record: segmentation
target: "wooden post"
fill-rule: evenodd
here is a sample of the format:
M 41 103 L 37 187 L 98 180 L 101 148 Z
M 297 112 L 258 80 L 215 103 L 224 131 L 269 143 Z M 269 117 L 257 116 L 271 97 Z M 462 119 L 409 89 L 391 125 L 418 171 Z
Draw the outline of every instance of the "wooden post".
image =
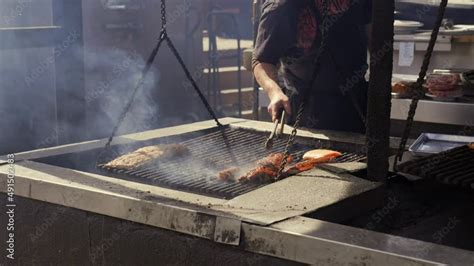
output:
M 390 111 L 391 111 L 391 87 L 393 55 L 393 40 L 394 30 L 393 26 L 394 18 L 394 0 L 373 0 L 372 5 L 373 9 L 372 32 L 370 44 L 371 51 L 370 74 L 370 78 L 368 96 L 368 122 L 367 137 L 368 159 L 368 178 L 373 180 L 384 181 L 388 175 L 389 161 L 388 163 L 389 153 Z

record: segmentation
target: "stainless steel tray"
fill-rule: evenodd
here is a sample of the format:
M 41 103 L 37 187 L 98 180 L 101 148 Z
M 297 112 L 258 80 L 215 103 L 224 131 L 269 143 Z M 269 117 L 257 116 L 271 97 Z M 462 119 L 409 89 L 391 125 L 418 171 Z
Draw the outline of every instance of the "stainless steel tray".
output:
M 409 147 L 409 151 L 413 153 L 416 156 L 425 156 L 438 153 L 445 151 L 464 145 L 471 143 L 474 143 L 474 137 L 467 136 L 453 135 L 438 134 L 430 133 L 422 133 L 414 143 Z

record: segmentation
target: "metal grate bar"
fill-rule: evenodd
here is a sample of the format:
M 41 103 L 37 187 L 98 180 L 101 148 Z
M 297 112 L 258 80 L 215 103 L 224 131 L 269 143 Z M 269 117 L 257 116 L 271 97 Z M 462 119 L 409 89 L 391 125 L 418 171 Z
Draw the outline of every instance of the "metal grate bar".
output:
M 343 153 L 343 155 L 335 160 L 336 163 L 352 162 L 357 161 L 362 161 L 366 159 L 366 156 L 361 154 L 349 153 Z

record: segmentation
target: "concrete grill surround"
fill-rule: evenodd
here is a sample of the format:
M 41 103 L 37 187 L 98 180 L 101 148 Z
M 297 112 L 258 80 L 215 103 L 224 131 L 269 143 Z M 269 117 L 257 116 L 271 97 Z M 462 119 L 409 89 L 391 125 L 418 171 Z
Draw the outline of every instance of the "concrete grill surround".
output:
M 225 200 L 113 178 L 102 175 L 60 167 L 37 162 L 42 158 L 97 149 L 104 145 L 105 140 L 97 140 L 15 154 L 15 194 L 27 210 L 46 210 L 52 213 L 70 213 L 78 218 L 73 222 L 82 229 L 89 228 L 90 235 L 84 236 L 79 233 L 67 232 L 69 240 L 61 240 L 70 247 L 78 247 L 78 243 L 99 238 L 96 228 L 91 228 L 99 219 L 111 227 L 123 222 L 135 246 L 146 245 L 133 237 L 139 233 L 129 229 L 135 228 L 159 235 L 166 239 L 182 239 L 200 244 L 178 247 L 184 250 L 191 248 L 226 250 L 221 257 L 233 258 L 235 264 L 251 262 L 238 260 L 235 255 L 256 254 L 253 259 L 262 263 L 286 263 L 290 261 L 315 264 L 331 262 L 342 263 L 398 265 L 410 262 L 417 264 L 450 263 L 472 261 L 474 257 L 470 252 L 424 242 L 354 228 L 302 216 L 311 212 L 311 217 L 329 217 L 333 220 L 350 218 L 354 209 L 346 206 L 364 206 L 367 210 L 382 205 L 383 187 L 380 183 L 370 182 L 352 175 L 354 171 L 366 168 L 364 163 L 354 163 L 331 165 L 309 171 L 263 187 L 230 200 Z M 130 143 L 178 135 L 208 129 L 215 127 L 213 120 L 121 136 L 114 139 L 114 145 Z M 363 136 L 330 132 L 314 132 L 300 130 L 299 136 L 309 138 L 364 145 Z M 222 122 L 233 127 L 249 128 L 264 131 L 271 131 L 272 124 L 241 119 L 225 118 Z M 41 223 L 26 214 L 21 214 L 26 220 L 17 222 L 29 225 L 34 235 L 35 224 Z M 8 172 L 8 164 L 0 165 L 0 181 L 5 184 Z M 118 250 L 111 248 L 106 252 L 102 250 L 102 257 L 113 257 Z M 39 243 L 32 243 L 25 232 L 19 236 L 33 248 Z M 89 263 L 97 257 L 90 249 L 85 259 Z M 57 229 L 51 228 L 48 234 L 60 234 L 62 223 Z M 159 260 L 162 255 L 154 253 L 147 255 Z M 61 215 L 57 221 L 67 221 L 67 215 Z M 44 241 L 53 241 L 54 237 L 44 237 Z M 124 256 L 122 263 L 135 255 Z M 62 247 L 52 245 L 52 250 Z M 419 252 L 420 247 L 428 252 Z M 170 254 L 167 261 L 173 261 Z

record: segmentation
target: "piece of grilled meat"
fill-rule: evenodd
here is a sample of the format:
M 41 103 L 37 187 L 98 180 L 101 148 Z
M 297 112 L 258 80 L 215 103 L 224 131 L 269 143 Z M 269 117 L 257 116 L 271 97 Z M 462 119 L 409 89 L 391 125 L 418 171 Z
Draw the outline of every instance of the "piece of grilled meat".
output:
M 328 163 L 341 156 L 342 154 L 336 151 L 328 150 L 313 150 L 306 153 L 303 157 L 303 161 L 299 162 L 285 170 L 285 176 L 289 176 L 298 174 L 302 172 L 310 170 L 319 164 Z
M 268 183 L 274 181 L 277 176 L 279 168 L 284 158 L 284 153 L 273 153 L 263 158 L 257 162 L 257 166 L 245 174 L 237 179 L 240 182 Z M 342 154 L 336 151 L 326 150 L 313 150 L 306 153 L 303 158 L 303 161 L 297 163 L 290 167 L 287 167 L 284 171 L 282 177 L 285 178 L 292 175 L 295 175 L 313 168 L 319 164 L 331 162 L 334 159 L 342 155 Z M 219 173 L 219 180 L 228 181 L 233 181 L 241 169 L 235 167 L 224 170 Z M 291 164 L 294 158 L 290 155 L 287 160 L 287 164 Z
M 258 167 L 250 171 L 243 176 L 241 176 L 238 180 L 241 182 L 251 182 L 262 183 L 266 183 L 270 182 L 276 178 L 278 172 L 278 168 L 274 166 L 258 166 Z
M 316 150 L 311 150 L 307 152 L 303 155 L 303 159 L 322 159 L 323 161 L 326 160 L 331 160 L 338 157 L 342 156 L 342 154 L 340 152 L 331 150 L 323 149 L 314 149 Z
M 284 153 L 273 153 L 257 162 L 257 167 L 253 169 L 238 179 L 241 182 L 251 182 L 264 183 L 273 181 L 276 177 L 278 173 L 278 170 L 282 161 L 284 157 Z M 288 158 L 287 162 L 290 163 L 293 161 L 293 157 L 290 155 Z
M 219 181 L 232 182 L 237 180 L 237 177 L 241 171 L 240 168 L 236 167 L 230 167 L 219 172 L 218 174 L 218 178 L 217 178 Z
M 158 145 L 143 147 L 132 152 L 121 156 L 115 159 L 104 165 L 104 167 L 109 168 L 122 169 L 127 170 L 131 170 L 156 160 L 169 159 L 189 155 L 189 151 L 184 145 L 180 144 L 160 144 Z

